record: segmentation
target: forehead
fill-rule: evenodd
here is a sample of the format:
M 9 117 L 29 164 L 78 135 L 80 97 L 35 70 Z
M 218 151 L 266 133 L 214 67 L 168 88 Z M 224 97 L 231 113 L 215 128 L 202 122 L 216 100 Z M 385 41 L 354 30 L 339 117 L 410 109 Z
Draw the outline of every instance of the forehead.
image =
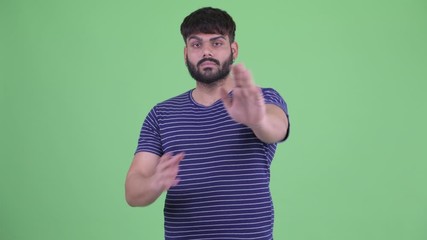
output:
M 229 39 L 229 37 L 227 35 L 215 34 L 197 33 L 196 34 L 192 34 L 188 36 L 187 41 L 195 40 L 202 41 L 210 41 L 219 39 L 223 39 L 228 41 Z

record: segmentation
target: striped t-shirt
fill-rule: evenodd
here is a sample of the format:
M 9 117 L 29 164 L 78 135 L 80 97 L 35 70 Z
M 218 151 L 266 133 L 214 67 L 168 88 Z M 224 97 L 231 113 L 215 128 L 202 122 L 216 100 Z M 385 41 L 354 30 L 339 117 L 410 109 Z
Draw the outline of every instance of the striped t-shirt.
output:
M 270 165 L 276 149 L 276 144 L 267 144 L 260 141 L 248 127 L 232 120 L 225 109 L 221 100 L 208 107 L 197 104 L 191 96 L 192 91 L 187 92 L 156 105 L 149 113 L 144 122 L 141 131 L 136 152 L 145 151 L 161 156 L 167 152 L 176 153 L 185 152 L 185 158 L 181 161 L 178 176 L 180 180 L 179 184 L 169 189 L 167 193 L 164 208 L 165 240 L 180 239 L 185 240 L 198 239 L 211 240 L 256 239 L 273 239 L 273 224 L 274 218 L 273 205 L 269 188 L 270 176 Z M 265 103 L 277 105 L 287 113 L 287 106 L 284 100 L 273 88 L 262 88 Z

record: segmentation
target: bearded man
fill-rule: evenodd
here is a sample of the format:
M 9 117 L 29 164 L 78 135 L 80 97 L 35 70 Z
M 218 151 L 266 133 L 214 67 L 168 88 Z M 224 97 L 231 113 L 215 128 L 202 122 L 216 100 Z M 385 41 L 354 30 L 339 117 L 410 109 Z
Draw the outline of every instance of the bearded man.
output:
M 151 109 L 142 126 L 136 151 L 126 179 L 126 200 L 130 206 L 146 206 L 157 200 L 162 193 L 166 192 L 164 211 L 165 239 L 219 239 L 223 240 L 242 239 L 273 239 L 274 213 L 270 190 L 270 167 L 278 143 L 286 140 L 289 132 L 287 105 L 278 92 L 271 88 L 263 88 L 256 86 L 251 74 L 242 64 L 232 64 L 238 55 L 239 48 L 235 38 L 236 25 L 228 13 L 220 9 L 208 7 L 196 10 L 185 18 L 181 25 L 181 33 L 185 41 L 184 58 L 190 74 L 196 81 L 195 88 L 158 104 Z

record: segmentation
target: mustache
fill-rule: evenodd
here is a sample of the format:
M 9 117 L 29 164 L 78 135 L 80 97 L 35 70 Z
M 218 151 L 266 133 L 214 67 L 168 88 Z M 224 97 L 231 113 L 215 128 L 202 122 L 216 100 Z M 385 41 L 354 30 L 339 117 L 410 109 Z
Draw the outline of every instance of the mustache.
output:
M 213 58 L 205 58 L 201 60 L 197 63 L 197 67 L 198 67 L 203 63 L 207 61 L 213 62 L 218 65 L 220 65 L 220 62 L 217 60 Z

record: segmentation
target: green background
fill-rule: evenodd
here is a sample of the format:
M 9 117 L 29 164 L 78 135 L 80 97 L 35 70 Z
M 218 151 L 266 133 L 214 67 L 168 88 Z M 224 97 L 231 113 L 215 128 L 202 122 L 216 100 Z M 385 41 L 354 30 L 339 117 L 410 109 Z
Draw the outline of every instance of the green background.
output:
M 0 0 L 1 155 L 0 170 L 0 240 L 44 239 L 163 239 L 162 199 L 147 208 L 130 208 L 124 200 L 124 180 L 133 155 L 143 119 L 154 104 L 194 87 L 183 61 L 183 41 L 178 30 L 182 19 L 193 10 L 203 6 L 220 7 L 229 12 L 237 23 L 237 41 L 240 47 L 238 62 L 243 62 L 252 71 L 258 85 L 276 88 L 287 101 L 291 117 L 292 129 L 290 140 L 280 145 L 272 167 L 272 188 L 275 205 L 275 239 L 300 240 L 399 240 L 427 240 L 427 156 L 426 152 L 427 9 L 426 0 L 374 0 L 215 1 L 146 1 L 128 0 L 118 1 L 92 0 L 47 1 Z

